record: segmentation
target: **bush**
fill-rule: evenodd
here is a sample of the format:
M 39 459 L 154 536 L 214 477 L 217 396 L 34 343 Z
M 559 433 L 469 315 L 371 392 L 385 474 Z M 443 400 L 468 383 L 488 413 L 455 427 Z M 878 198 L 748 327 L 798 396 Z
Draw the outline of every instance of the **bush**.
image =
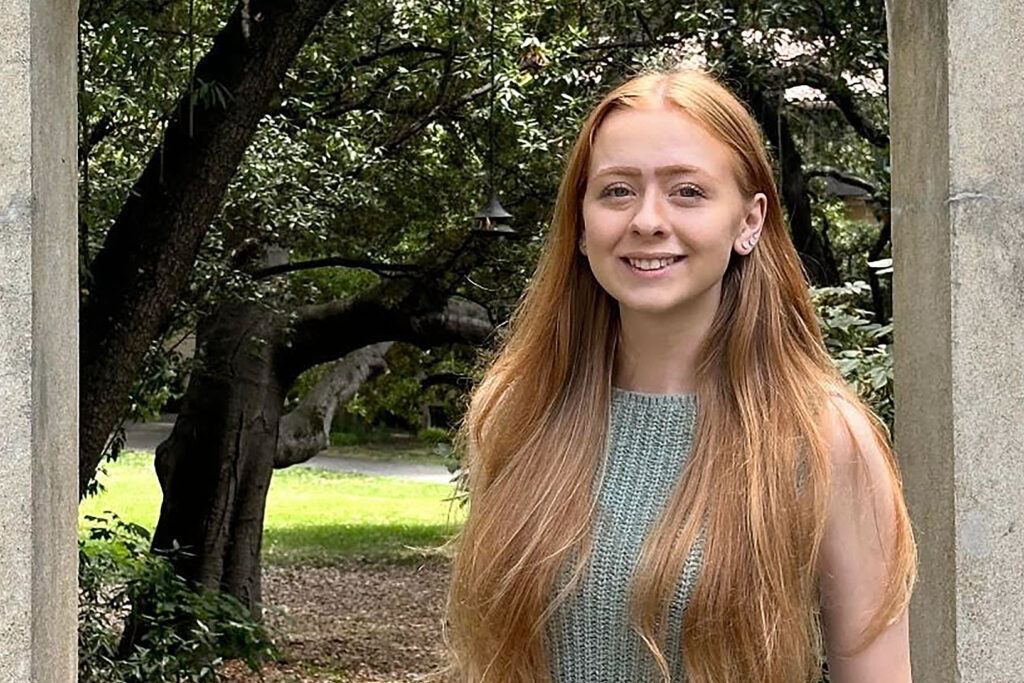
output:
M 389 430 L 384 427 L 366 427 L 356 424 L 345 429 L 332 431 L 329 435 L 329 442 L 331 446 L 340 447 L 356 445 L 373 442 L 387 441 L 389 434 Z
M 436 427 L 425 427 L 417 431 L 417 439 L 424 443 L 433 444 L 446 443 L 450 441 L 451 437 L 448 430 Z
M 279 654 L 263 627 L 254 621 L 246 608 L 234 596 L 191 586 L 175 573 L 168 559 L 149 551 L 149 532 L 139 525 L 123 521 L 111 513 L 110 518 L 87 516 L 94 524 L 87 540 L 79 540 L 79 683 L 139 683 L 155 681 L 215 682 L 223 680 L 217 669 L 226 659 L 242 659 L 252 671 L 259 671 L 263 661 Z M 125 647 L 121 642 L 126 623 L 134 624 L 138 636 L 133 646 Z
M 340 447 L 356 445 L 367 442 L 366 435 L 356 433 L 351 431 L 332 431 L 329 435 L 329 443 L 331 446 Z
M 820 321 L 824 338 L 831 356 L 846 380 L 883 420 L 891 431 L 893 427 L 893 370 L 891 345 L 892 323 L 883 325 L 873 320 L 873 314 L 866 309 L 870 301 L 870 286 L 862 281 L 854 281 L 835 287 L 816 288 L 812 290 L 812 296 Z

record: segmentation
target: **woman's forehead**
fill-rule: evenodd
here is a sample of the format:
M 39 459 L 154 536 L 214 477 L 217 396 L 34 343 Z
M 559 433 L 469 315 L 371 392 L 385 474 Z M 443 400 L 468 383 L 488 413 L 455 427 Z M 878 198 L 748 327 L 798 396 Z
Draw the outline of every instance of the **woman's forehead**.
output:
M 607 115 L 595 133 L 588 171 L 589 177 L 594 178 L 603 175 L 641 175 L 649 177 L 669 174 L 702 173 L 722 180 L 733 173 L 732 153 L 728 146 L 716 138 L 693 117 L 678 110 L 665 108 L 621 108 Z

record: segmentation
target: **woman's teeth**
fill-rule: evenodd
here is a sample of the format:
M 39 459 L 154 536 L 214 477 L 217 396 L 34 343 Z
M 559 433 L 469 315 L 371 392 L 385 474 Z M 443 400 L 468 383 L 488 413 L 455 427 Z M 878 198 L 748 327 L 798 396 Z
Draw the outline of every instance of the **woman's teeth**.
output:
M 677 256 L 675 257 L 656 259 L 627 259 L 631 266 L 640 270 L 654 270 L 663 268 L 681 259 L 683 257 Z

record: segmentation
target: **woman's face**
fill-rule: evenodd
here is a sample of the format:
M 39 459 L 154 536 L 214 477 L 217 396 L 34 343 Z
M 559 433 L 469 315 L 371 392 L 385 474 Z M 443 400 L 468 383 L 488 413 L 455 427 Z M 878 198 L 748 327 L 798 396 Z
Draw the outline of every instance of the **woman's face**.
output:
M 717 309 L 723 277 L 732 251 L 742 254 L 749 251 L 743 244 L 749 237 L 759 237 L 767 202 L 764 193 L 744 198 L 735 176 L 730 149 L 711 135 L 687 114 L 667 108 L 641 109 L 626 108 L 613 111 L 604 120 L 595 135 L 582 208 L 584 226 L 581 247 L 599 284 L 624 308 L 651 313 L 667 313 L 705 304 Z

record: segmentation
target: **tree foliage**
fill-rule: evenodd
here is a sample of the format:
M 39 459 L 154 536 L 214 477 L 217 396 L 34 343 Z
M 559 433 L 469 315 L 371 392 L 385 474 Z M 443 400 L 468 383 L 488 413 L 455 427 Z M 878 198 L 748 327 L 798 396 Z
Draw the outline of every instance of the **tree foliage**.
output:
M 487 190 L 486 171 L 493 165 L 493 182 L 523 239 L 491 243 L 486 259 L 454 261 L 438 282 L 444 290 L 484 304 L 496 320 L 506 319 L 527 281 L 547 226 L 564 158 L 582 116 L 606 89 L 639 69 L 668 68 L 685 60 L 708 65 L 744 94 L 768 102 L 775 118 L 762 121 L 784 175 L 786 154 L 799 154 L 809 229 L 829 249 L 841 280 L 866 277 L 866 251 L 879 228 L 844 220 L 822 187 L 822 169 L 836 169 L 869 183 L 883 213 L 888 199 L 884 10 L 883 3 L 793 0 L 754 4 L 719 1 L 669 4 L 654 2 L 429 2 L 337 2 L 317 25 L 284 76 L 223 196 L 182 289 L 143 363 L 126 406 L 140 416 L 162 401 L 161 378 L 169 369 L 162 350 L 183 338 L 219 303 L 234 296 L 258 300 L 279 311 L 346 298 L 400 275 L 387 266 L 443 265 L 458 253 Z M 232 107 L 234 95 L 221 84 L 190 78 L 237 3 L 160 0 L 81 4 L 81 240 L 83 297 L 88 297 L 93 274 L 89 267 L 146 163 L 163 153 L 162 136 L 183 95 L 204 106 Z M 313 269 L 262 278 L 257 275 L 269 246 L 284 250 L 293 262 L 336 256 L 357 267 Z M 363 393 L 360 405 L 394 406 L 408 415 L 407 383 L 387 373 L 378 378 L 377 401 Z M 455 369 L 472 374 L 471 361 Z M 779 135 L 786 127 L 792 147 Z M 398 393 L 387 399 L 389 381 Z

